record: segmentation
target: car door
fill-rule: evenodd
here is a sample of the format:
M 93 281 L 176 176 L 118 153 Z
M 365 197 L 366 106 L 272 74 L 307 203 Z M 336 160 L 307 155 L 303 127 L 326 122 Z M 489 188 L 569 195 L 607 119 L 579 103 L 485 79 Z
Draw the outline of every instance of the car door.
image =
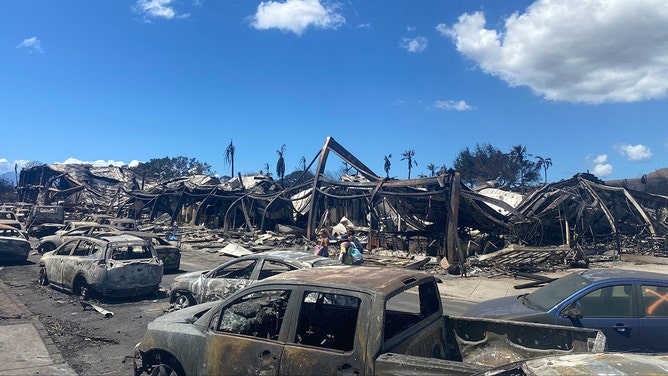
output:
M 233 262 L 215 270 L 199 279 L 195 284 L 199 284 L 199 286 L 193 286 L 193 294 L 199 303 L 222 299 L 248 285 L 257 278 L 257 273 L 255 269 L 258 263 L 257 259 L 246 259 Z
M 640 284 L 640 295 L 642 299 L 642 304 L 643 310 L 640 320 L 640 343 L 641 351 L 658 352 L 668 352 L 668 341 L 665 340 L 668 338 L 668 285 L 659 285 L 655 283 Z
M 78 238 L 65 243 L 57 249 L 47 262 L 45 266 L 49 282 L 54 285 L 60 287 L 65 287 L 66 283 L 64 281 L 63 271 L 70 258 L 70 254 L 78 243 Z
M 96 245 L 90 241 L 85 239 L 81 239 L 73 243 L 75 244 L 70 253 L 64 260 L 66 260 L 62 264 L 62 274 L 63 286 L 71 291 L 72 290 L 74 278 L 83 270 L 89 270 L 92 262 L 89 255 L 90 255 L 92 249 L 96 249 Z M 86 275 L 86 279 L 88 283 L 96 282 L 90 279 L 90 276 Z
M 634 351 L 639 349 L 640 325 L 638 314 L 636 286 L 632 284 L 617 284 L 596 288 L 580 297 L 556 318 L 556 324 L 588 328 L 599 329 L 605 334 L 609 351 Z M 566 310 L 575 307 L 581 314 L 581 318 L 572 318 L 566 317 Z
M 366 354 L 365 349 L 370 305 L 364 295 L 349 291 L 342 292 L 325 288 L 313 288 L 309 286 L 297 296 L 296 291 L 293 298 L 299 305 L 295 324 L 289 333 L 283 352 L 280 364 L 282 375 L 365 375 Z
M 199 373 L 203 375 L 230 375 L 257 374 L 269 376 L 279 374 L 279 364 L 285 340 L 289 320 L 283 320 L 287 316 L 291 292 L 290 288 L 277 288 L 273 286 L 265 289 L 255 289 L 224 305 L 218 314 L 214 316 L 210 323 L 206 341 L 206 355 L 201 362 L 202 368 Z

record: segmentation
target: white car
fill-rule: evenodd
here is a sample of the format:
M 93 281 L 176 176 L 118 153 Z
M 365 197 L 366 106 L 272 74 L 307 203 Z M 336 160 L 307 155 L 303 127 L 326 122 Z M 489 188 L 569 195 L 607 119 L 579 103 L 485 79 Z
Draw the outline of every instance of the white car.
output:
M 43 255 L 40 260 L 39 283 L 43 285 L 50 285 L 87 299 L 94 293 L 114 297 L 139 296 L 157 292 L 163 275 L 163 264 L 152 245 L 145 240 L 131 235 L 112 235 L 95 237 L 79 236 L 68 239 L 58 248 Z

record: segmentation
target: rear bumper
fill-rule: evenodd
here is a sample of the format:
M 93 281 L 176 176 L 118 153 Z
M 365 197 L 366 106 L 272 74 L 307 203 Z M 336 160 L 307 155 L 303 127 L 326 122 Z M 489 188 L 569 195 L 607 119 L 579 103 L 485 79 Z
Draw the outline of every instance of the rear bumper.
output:
M 146 295 L 157 292 L 159 288 L 159 284 L 155 285 L 130 287 L 124 288 L 114 288 L 108 287 L 100 291 L 104 296 L 115 297 L 122 297 L 141 296 Z

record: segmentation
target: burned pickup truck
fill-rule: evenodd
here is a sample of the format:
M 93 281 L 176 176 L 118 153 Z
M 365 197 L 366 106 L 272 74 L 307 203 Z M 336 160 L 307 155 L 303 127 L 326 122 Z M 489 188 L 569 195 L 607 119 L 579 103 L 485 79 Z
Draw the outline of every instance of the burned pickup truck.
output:
M 331 375 L 340 374 L 363 375 L 472 374 L 515 361 L 544 355 L 601 352 L 605 350 L 605 336 L 596 330 L 531 323 L 520 323 L 498 320 L 444 316 L 436 279 L 428 273 L 413 270 L 355 266 L 345 267 L 338 266 L 298 270 L 271 277 L 241 290 L 224 300 L 205 303 L 163 315 L 150 323 L 142 341 L 135 346 L 134 374 L 203 375 L 256 374 L 269 375 Z

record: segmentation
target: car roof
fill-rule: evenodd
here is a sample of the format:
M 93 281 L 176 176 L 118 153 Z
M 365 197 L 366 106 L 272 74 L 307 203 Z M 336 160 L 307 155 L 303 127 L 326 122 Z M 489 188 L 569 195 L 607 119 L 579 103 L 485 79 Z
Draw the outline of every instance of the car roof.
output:
M 83 236 L 85 235 L 70 237 L 64 244 L 83 239 L 89 240 L 100 244 L 105 243 L 135 243 L 139 242 L 143 243 L 147 243 L 147 241 L 138 237 L 130 235 L 124 234 L 111 234 L 113 235 L 93 236 Z
M 262 258 L 272 260 L 299 263 L 307 263 L 312 265 L 315 262 L 327 260 L 328 258 L 321 256 L 314 255 L 312 252 L 286 249 L 280 250 L 271 250 L 252 254 L 239 257 L 239 259 L 253 259 Z
M 104 240 L 111 243 L 126 242 L 135 242 L 139 241 L 144 243 L 147 241 L 137 236 L 126 234 L 115 234 L 113 235 L 108 235 L 100 236 L 96 237 L 96 238 Z
M 160 235 L 154 233 L 142 231 L 123 231 L 124 234 L 135 236 L 142 238 L 160 238 Z
M 380 292 L 387 295 L 415 282 L 434 278 L 431 274 L 421 271 L 399 268 L 395 268 L 364 266 L 327 266 L 323 267 L 296 270 L 285 272 L 265 279 L 257 283 L 279 283 L 283 281 L 292 283 L 299 282 L 316 285 L 349 288 L 352 286 L 356 289 L 372 292 Z
M 108 219 L 112 222 L 123 223 L 133 223 L 137 222 L 133 219 L 129 218 L 119 218 L 113 217 Z
M 651 280 L 668 282 L 668 274 L 666 274 L 655 272 L 621 269 L 589 269 L 578 274 L 593 283 L 613 280 L 618 281 Z

